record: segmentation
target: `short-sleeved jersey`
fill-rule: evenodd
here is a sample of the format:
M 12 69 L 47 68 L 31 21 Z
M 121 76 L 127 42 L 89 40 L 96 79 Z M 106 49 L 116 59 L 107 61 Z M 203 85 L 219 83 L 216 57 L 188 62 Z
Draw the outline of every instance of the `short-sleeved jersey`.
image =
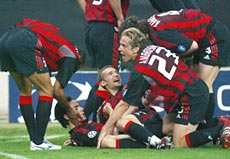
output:
M 20 23 L 15 24 L 16 27 L 26 27 L 30 29 L 35 33 L 42 44 L 42 49 L 41 49 L 43 57 L 44 57 L 50 71 L 55 71 L 59 70 L 59 64 L 58 64 L 63 57 L 68 57 L 81 59 L 79 53 L 75 48 L 62 34 L 59 30 L 59 29 L 52 25 L 35 19 L 22 19 L 24 20 Z
M 181 95 L 185 92 L 186 86 L 192 84 L 199 79 L 198 75 L 191 69 L 174 53 L 162 47 L 158 47 L 150 45 L 143 50 L 141 54 L 137 56 L 136 60 L 135 69 L 142 74 L 143 77 L 147 80 L 151 87 L 149 90 L 149 95 L 151 96 L 152 100 L 151 99 L 152 104 L 160 106 L 164 108 L 168 111 L 174 111 L 176 107 L 180 100 Z
M 208 15 L 203 13 L 199 10 L 193 9 L 183 9 L 179 11 L 170 11 L 162 13 L 157 14 L 152 16 L 147 20 L 149 24 L 150 28 L 150 32 L 151 40 L 158 45 L 170 49 L 176 49 L 172 51 L 184 52 L 190 48 L 192 41 L 195 41 L 199 43 L 200 40 L 205 37 L 207 33 L 207 29 L 213 18 Z
M 103 126 L 103 124 L 94 122 L 90 123 L 86 122 L 84 123 L 82 123 L 78 126 L 71 130 L 70 129 L 69 135 L 70 133 L 70 139 L 73 145 L 80 146 L 84 146 L 95 147 L 97 144 L 98 137 L 101 130 Z
M 144 107 L 142 104 L 142 103 L 141 99 L 147 89 L 151 88 L 150 87 L 149 83 L 142 77 L 141 73 L 137 72 L 136 70 L 132 69 L 130 74 L 128 83 L 126 84 L 124 89 L 123 91 L 123 95 L 122 100 L 126 102 L 130 105 L 138 107 L 140 109 Z
M 87 22 L 98 21 L 105 21 L 116 25 L 117 23 L 117 19 L 115 14 L 113 11 L 113 10 L 110 5 L 109 0 L 87 0 L 86 9 L 86 11 L 85 18 Z M 128 9 L 130 0 L 121 0 L 121 6 L 123 15 L 125 18 Z

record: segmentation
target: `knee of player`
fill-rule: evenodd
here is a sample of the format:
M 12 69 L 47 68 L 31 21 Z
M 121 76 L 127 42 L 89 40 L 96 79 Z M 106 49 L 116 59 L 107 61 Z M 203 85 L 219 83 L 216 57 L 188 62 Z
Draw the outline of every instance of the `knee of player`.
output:
M 179 138 L 173 137 L 173 141 L 174 145 L 178 148 L 187 148 L 188 146 L 186 142 L 185 137 L 184 136 Z
M 116 139 L 112 137 L 110 136 L 112 135 L 108 135 L 104 137 L 101 143 L 101 147 L 108 148 L 116 148 Z
M 40 87 L 42 88 L 38 87 L 37 86 L 37 90 L 39 94 L 40 95 L 53 96 L 54 92 L 52 85 L 50 86 L 46 85 L 48 86 Z
M 166 135 L 171 136 L 173 133 L 173 128 L 170 126 L 166 124 L 163 124 L 162 127 L 162 133 Z
M 54 92 L 54 90 L 52 86 L 51 87 L 47 87 L 46 89 L 47 95 L 52 96 L 53 96 Z
M 126 132 L 127 132 L 126 128 L 127 130 L 131 122 L 132 123 L 134 120 L 135 122 L 134 117 L 134 116 L 130 114 L 130 115 L 123 116 L 120 120 L 119 119 L 116 125 L 116 127 L 117 127 L 119 131 Z
M 122 118 L 118 120 L 116 124 L 116 126 L 118 130 L 123 132 L 124 130 L 125 124 L 125 120 Z

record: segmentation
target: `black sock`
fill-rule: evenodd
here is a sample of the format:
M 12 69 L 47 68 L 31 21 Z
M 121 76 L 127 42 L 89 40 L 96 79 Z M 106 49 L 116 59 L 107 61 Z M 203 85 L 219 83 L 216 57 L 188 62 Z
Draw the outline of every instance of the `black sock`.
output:
M 20 96 L 19 99 L 19 103 L 21 112 L 25 122 L 30 138 L 31 142 L 33 140 L 34 130 L 35 125 L 34 112 L 32 105 L 32 97 L 30 96 Z
M 41 144 L 43 142 L 46 129 L 48 124 L 51 111 L 52 102 L 53 98 L 48 96 L 39 96 L 38 99 L 38 103 L 36 111 L 36 119 L 35 132 L 34 143 L 37 144 Z
M 129 121 L 125 126 L 125 132 L 126 132 L 133 138 L 138 141 L 142 143 L 149 143 L 149 138 L 153 136 L 153 134 L 149 131 L 140 125 L 135 123 L 131 121 Z
M 140 142 L 129 139 L 119 139 L 121 140 L 117 140 L 116 143 L 116 148 L 146 148 L 146 144 L 140 143 Z
M 219 121 L 218 118 L 214 117 L 216 118 L 211 118 L 205 122 L 208 122 L 206 123 L 200 123 L 197 129 L 198 130 L 200 130 L 210 128 L 216 126 L 217 126 Z
M 214 113 L 215 109 L 215 105 L 214 94 L 213 93 L 209 93 L 209 103 L 208 110 L 206 115 L 206 119 L 207 123 L 211 122 L 209 121 L 212 120 Z
M 219 137 L 220 133 L 221 128 L 222 130 L 223 125 L 217 125 L 219 126 L 215 126 L 215 127 L 202 130 L 198 130 L 189 134 L 188 133 L 185 137 L 188 147 L 197 147 L 205 144 L 209 142 L 214 140 L 215 138 Z

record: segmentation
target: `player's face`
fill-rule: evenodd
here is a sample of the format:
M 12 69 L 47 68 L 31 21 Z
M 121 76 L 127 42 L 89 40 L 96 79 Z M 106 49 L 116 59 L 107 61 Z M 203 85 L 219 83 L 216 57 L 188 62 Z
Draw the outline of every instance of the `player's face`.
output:
M 109 89 L 118 90 L 120 88 L 121 84 L 121 80 L 120 76 L 118 72 L 115 68 L 109 67 L 102 71 L 103 77 L 104 79 L 102 80 L 106 82 L 106 87 Z
M 137 51 L 136 53 L 135 51 L 132 47 L 130 43 L 131 43 L 131 39 L 128 36 L 124 35 L 120 38 L 120 43 L 119 50 L 122 57 L 122 61 L 127 62 L 134 61 L 137 55 Z
M 82 121 L 86 120 L 86 116 L 85 116 L 83 108 L 81 107 L 77 101 L 73 100 L 72 99 L 69 103 L 71 108 L 72 108 L 72 114 L 74 114 L 75 119 L 71 119 L 74 120 L 78 121 Z

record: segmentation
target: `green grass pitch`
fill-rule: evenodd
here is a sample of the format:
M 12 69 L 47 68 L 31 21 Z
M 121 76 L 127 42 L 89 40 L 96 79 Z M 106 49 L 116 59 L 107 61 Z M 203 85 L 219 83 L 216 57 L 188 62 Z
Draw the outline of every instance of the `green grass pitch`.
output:
M 0 159 L 226 159 L 230 159 L 230 149 L 224 149 L 219 146 L 207 145 L 197 148 L 185 149 L 187 148 L 175 148 L 168 150 L 140 149 L 100 149 L 85 147 L 75 147 L 71 146 L 65 147 L 61 150 L 53 151 L 29 151 L 29 138 L 24 124 L 6 123 L 0 123 Z M 56 144 L 62 145 L 64 141 L 68 139 L 68 130 L 63 128 L 57 123 L 49 123 L 46 134 L 46 138 L 50 141 Z

